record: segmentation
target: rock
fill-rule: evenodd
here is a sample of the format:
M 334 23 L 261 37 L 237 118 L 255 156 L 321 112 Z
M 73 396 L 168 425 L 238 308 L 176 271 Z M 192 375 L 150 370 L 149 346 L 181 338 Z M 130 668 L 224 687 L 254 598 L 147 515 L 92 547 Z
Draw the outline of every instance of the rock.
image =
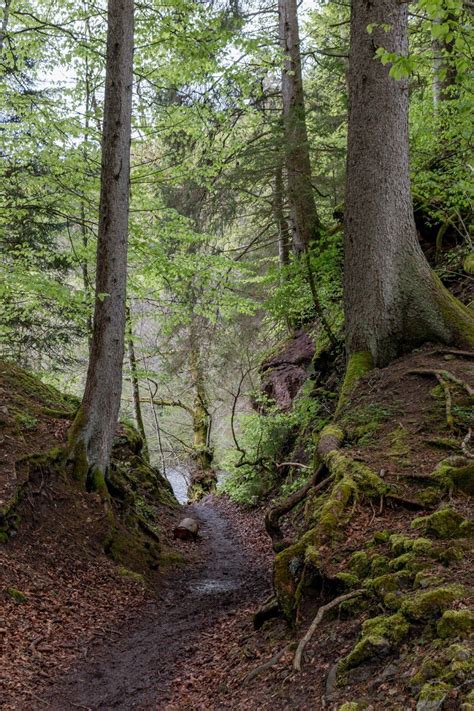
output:
M 277 353 L 266 360 L 261 366 L 262 390 L 268 397 L 275 401 L 279 409 L 287 410 L 291 407 L 293 399 L 306 379 L 315 351 L 315 345 L 313 340 L 305 331 L 301 331 L 281 346 Z
M 443 708 L 444 702 L 451 688 L 450 686 L 442 682 L 432 683 L 429 682 L 423 686 L 419 696 L 418 702 L 416 707 L 416 711 L 437 711 Z
M 199 524 L 195 519 L 189 518 L 184 518 L 179 524 L 173 531 L 173 537 L 183 540 L 191 540 L 196 541 L 198 537 L 199 528 Z

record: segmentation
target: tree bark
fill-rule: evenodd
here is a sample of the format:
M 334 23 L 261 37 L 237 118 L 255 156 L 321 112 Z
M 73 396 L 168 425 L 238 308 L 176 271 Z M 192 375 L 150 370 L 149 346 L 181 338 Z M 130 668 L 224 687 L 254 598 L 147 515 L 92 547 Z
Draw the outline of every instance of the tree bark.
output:
M 118 418 L 122 388 L 122 374 L 124 351 L 129 197 L 133 56 L 134 0 L 109 0 L 106 72 L 98 239 L 96 289 L 93 334 L 84 397 L 70 434 L 70 453 L 76 476 L 85 481 L 89 489 L 105 490 L 105 481 L 109 467 L 111 449 Z
M 406 80 L 397 81 L 389 77 L 389 66 L 383 66 L 375 56 L 377 47 L 382 46 L 393 53 L 406 54 L 408 48 L 407 29 L 407 5 L 396 0 L 379 0 L 375 4 L 364 0 L 353 0 L 351 22 L 351 44 L 349 74 L 349 121 L 346 198 L 344 305 L 346 320 L 346 345 L 349 356 L 359 353 L 362 361 L 381 367 L 401 353 L 427 341 L 474 345 L 474 320 L 469 310 L 453 298 L 431 271 L 418 243 L 414 222 L 408 160 L 408 88 Z M 376 25 L 374 32 L 369 34 L 366 29 L 369 24 Z M 387 33 L 378 25 L 391 26 Z
M 189 344 L 190 348 L 188 360 L 194 396 L 194 400 L 192 410 L 193 432 L 193 443 L 194 457 L 200 471 L 210 470 L 212 465 L 213 455 L 210 440 L 210 434 L 211 420 L 204 379 L 204 375 L 201 358 L 201 351 L 198 340 L 198 336 L 196 331 L 197 325 L 193 319 L 190 328 L 190 335 Z
M 284 57 L 282 73 L 282 100 L 288 186 L 288 197 L 291 215 L 293 236 L 293 248 L 296 254 L 300 254 L 306 250 L 311 242 L 317 238 L 320 227 L 312 189 L 311 169 L 305 111 L 301 63 L 299 32 L 296 0 L 279 0 L 279 30 L 280 44 Z
M 149 453 L 145 428 L 142 414 L 139 379 L 137 372 L 137 363 L 130 310 L 128 306 L 126 309 L 126 317 L 128 324 L 127 333 L 128 351 L 132 390 L 132 395 L 134 411 L 135 421 L 143 442 L 142 455 L 149 462 Z
M 282 163 L 278 158 L 278 161 L 275 172 L 274 203 L 274 215 L 278 230 L 278 250 L 280 267 L 286 267 L 289 263 L 289 235 L 288 222 L 284 213 L 284 189 Z

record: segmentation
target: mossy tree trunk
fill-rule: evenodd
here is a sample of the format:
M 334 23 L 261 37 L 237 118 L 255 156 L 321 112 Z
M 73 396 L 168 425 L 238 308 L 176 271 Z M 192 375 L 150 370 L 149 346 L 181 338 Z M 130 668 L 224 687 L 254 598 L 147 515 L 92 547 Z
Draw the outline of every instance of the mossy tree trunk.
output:
M 191 477 L 190 495 L 193 499 L 193 492 L 205 493 L 215 488 L 216 476 L 212 466 L 214 452 L 211 443 L 211 418 L 205 382 L 205 378 L 199 336 L 199 319 L 193 317 L 190 326 L 189 351 L 188 362 L 194 396 L 192 411 L 193 433 L 193 457 L 195 464 Z
M 348 355 L 365 354 L 364 360 L 376 366 L 384 366 L 399 354 L 427 341 L 474 345 L 474 320 L 471 312 L 451 296 L 431 270 L 418 243 L 414 222 L 408 160 L 408 86 L 406 80 L 396 81 L 389 76 L 389 66 L 383 66 L 374 54 L 379 46 L 398 54 L 407 54 L 407 5 L 396 0 L 380 0 L 376 3 L 354 0 L 352 5 L 349 80 L 349 122 L 346 197 L 345 260 L 344 298 L 346 322 L 346 342 Z M 369 24 L 375 28 L 371 35 L 366 31 Z
M 316 209 L 312 187 L 311 167 L 306 122 L 302 75 L 297 6 L 296 0 L 279 0 L 279 32 L 280 46 L 283 53 L 284 63 L 282 73 L 282 88 L 283 118 L 288 188 L 288 198 L 291 216 L 293 237 L 293 249 L 298 255 L 304 252 L 319 233 L 320 224 Z
M 131 318 L 130 309 L 128 306 L 126 310 L 127 326 L 127 332 L 128 350 L 133 404 L 135 420 L 137 427 L 143 441 L 142 456 L 149 462 L 149 454 L 146 434 L 142 412 L 141 403 L 140 388 L 136 355 L 132 323 Z
M 129 194 L 134 22 L 134 0 L 109 0 L 102 156 L 95 308 L 92 341 L 85 390 L 81 406 L 70 433 L 70 454 L 76 476 L 90 488 L 105 491 L 105 480 L 108 470 L 113 439 L 117 423 L 122 389 L 122 372 L 124 352 Z

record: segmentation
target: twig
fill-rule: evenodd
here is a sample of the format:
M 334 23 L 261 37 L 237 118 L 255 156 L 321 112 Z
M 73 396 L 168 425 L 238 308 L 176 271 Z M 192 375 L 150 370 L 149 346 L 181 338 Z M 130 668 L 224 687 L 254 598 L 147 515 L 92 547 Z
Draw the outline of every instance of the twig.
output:
M 276 465 L 277 468 L 281 468 L 287 466 L 297 467 L 307 469 L 312 468 L 308 465 L 306 465 L 301 463 L 293 462 L 283 462 Z
M 301 663 L 304 650 L 307 644 L 311 639 L 317 627 L 321 622 L 326 612 L 327 612 L 337 606 L 342 602 L 351 599 L 364 593 L 364 590 L 360 589 L 337 597 L 325 605 L 320 607 L 314 619 L 303 638 L 299 642 L 295 655 L 293 663 L 293 667 L 295 671 L 301 671 Z

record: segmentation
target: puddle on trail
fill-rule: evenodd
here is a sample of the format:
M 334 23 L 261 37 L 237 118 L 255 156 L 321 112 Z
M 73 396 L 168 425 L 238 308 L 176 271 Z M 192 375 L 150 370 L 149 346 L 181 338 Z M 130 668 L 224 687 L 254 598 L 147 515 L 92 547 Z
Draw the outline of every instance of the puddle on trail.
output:
M 231 580 L 208 579 L 206 580 L 198 581 L 189 585 L 191 591 L 203 594 L 211 594 L 221 592 L 227 592 L 235 590 L 240 586 L 239 583 Z

